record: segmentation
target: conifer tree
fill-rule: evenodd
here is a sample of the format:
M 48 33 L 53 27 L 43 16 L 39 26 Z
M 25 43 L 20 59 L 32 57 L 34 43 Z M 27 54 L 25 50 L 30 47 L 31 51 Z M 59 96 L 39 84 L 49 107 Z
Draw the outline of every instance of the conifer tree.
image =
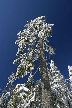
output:
M 47 24 L 44 19 L 45 17 L 46 16 L 42 16 L 40 17 L 39 17 L 35 19 L 29 23 L 25 25 L 26 29 L 24 29 L 22 33 L 21 31 L 16 35 L 19 35 L 18 40 L 16 40 L 15 44 L 18 44 L 19 48 L 18 47 L 18 51 L 16 55 L 21 57 L 17 58 L 19 59 L 14 60 L 14 62 L 12 63 L 18 64 L 20 62 L 22 63 L 18 66 L 16 74 L 16 78 L 24 77 L 26 75 L 33 70 L 35 66 L 34 65 L 34 61 L 38 59 L 39 57 L 40 59 L 40 68 L 41 80 L 41 84 L 40 99 L 41 103 L 40 106 L 41 108 L 45 108 L 50 107 L 48 108 L 53 108 L 52 100 L 51 95 L 51 90 L 50 86 L 49 77 L 47 73 L 47 65 L 46 63 L 44 51 L 45 51 L 52 55 L 52 54 L 56 54 L 53 52 L 56 50 L 49 45 L 47 45 L 47 42 L 49 42 L 48 37 L 51 37 L 52 30 L 52 26 L 55 24 Z M 26 53 L 24 53 L 24 51 L 27 47 L 28 52 Z
M 17 79 L 15 79 L 15 75 L 12 71 L 12 73 L 8 78 L 8 82 L 4 87 L 4 88 L 1 93 L 0 98 L 0 108 L 8 108 L 8 103 L 10 99 L 13 92 L 14 86 L 13 82 L 15 82 L 13 81 Z
M 57 106 L 61 108 L 70 108 L 68 103 L 69 99 L 68 100 L 69 94 L 69 90 L 68 85 L 64 76 L 63 76 L 55 65 L 54 61 L 52 60 L 51 59 L 50 68 L 51 66 L 50 70 L 51 74 L 51 79 L 50 77 L 51 81 L 52 82 L 50 82 L 52 90 L 56 96 L 56 98 L 55 97 L 52 98 L 55 98 L 55 102 L 54 100 L 55 103 L 54 103 L 56 106 L 57 108 Z
M 24 29 L 22 33 L 21 31 L 17 34 L 18 36 L 18 40 L 16 40 L 15 44 L 18 44 L 19 47 L 16 56 L 19 56 L 19 58 L 15 60 L 14 60 L 13 64 L 19 64 L 20 62 L 20 65 L 18 66 L 16 74 L 12 73 L 8 79 L 9 83 L 6 84 L 6 89 L 7 89 L 5 93 L 2 93 L 1 97 L 0 98 L 0 108 L 71 108 L 72 102 L 72 97 L 71 92 L 72 94 L 71 90 L 70 92 L 72 85 L 71 75 L 72 76 L 70 69 L 71 71 L 71 67 L 69 66 L 68 66 L 70 78 L 70 90 L 68 87 L 66 80 L 55 65 L 53 60 L 51 60 L 51 63 L 47 62 L 46 60 L 50 55 L 55 54 L 55 49 L 50 46 L 49 43 L 48 37 L 53 37 L 51 36 L 52 32 L 52 26 L 55 24 L 47 24 L 44 19 L 45 17 L 46 16 L 42 16 L 37 18 L 25 25 L 26 29 Z M 13 82 L 18 78 L 24 78 L 29 72 L 30 74 L 27 82 L 23 84 L 17 84 L 15 88 L 13 86 Z M 36 81 L 36 84 L 34 81 L 34 77 L 38 70 L 39 70 L 41 75 L 41 79 Z M 39 59 L 40 59 L 40 63 L 39 66 L 33 74 L 32 71 L 36 68 L 33 62 Z M 47 57 L 45 54 L 45 52 L 48 52 Z M 26 48 L 28 50 L 25 52 Z M 50 64 L 50 69 L 48 66 Z
M 69 77 L 68 81 L 69 79 L 69 100 L 70 108 L 72 108 L 72 66 L 68 65 Z

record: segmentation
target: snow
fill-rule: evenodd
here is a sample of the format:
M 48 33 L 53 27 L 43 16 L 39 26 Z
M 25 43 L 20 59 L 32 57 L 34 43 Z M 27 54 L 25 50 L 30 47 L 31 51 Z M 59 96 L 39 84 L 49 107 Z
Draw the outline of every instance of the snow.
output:
M 17 91 L 17 92 L 23 89 L 23 90 L 28 92 L 29 91 L 30 91 L 27 87 L 26 88 L 24 84 L 18 84 L 16 85 Z M 21 87 L 18 87 L 19 86 Z

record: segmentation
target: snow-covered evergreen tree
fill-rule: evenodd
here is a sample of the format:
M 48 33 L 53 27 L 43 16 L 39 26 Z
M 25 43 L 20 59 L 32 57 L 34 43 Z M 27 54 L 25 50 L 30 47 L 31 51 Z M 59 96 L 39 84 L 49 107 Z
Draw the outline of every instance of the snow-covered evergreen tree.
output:
M 52 76 L 51 77 L 51 83 L 50 83 L 52 91 L 54 91 L 55 95 L 56 93 L 56 98 L 55 102 L 56 106 L 59 106 L 56 108 L 60 107 L 58 108 L 69 108 L 68 100 L 69 101 L 68 99 L 69 93 L 68 85 L 64 76 L 63 76 L 55 65 L 53 60 L 51 60 L 50 67 L 51 67 L 50 70 Z M 55 98 L 55 97 L 54 96 L 54 98 Z
M 52 30 L 52 26 L 55 24 L 47 24 L 44 19 L 45 17 L 46 16 L 42 16 L 37 18 L 25 25 L 26 29 L 24 29 L 22 33 L 21 31 L 17 34 L 18 36 L 18 40 L 16 40 L 15 44 L 18 44 L 19 47 L 16 56 L 19 56 L 19 58 L 15 60 L 14 60 L 13 64 L 17 64 L 20 63 L 20 65 L 18 66 L 16 74 L 12 73 L 8 79 L 9 83 L 7 83 L 6 88 L 8 88 L 4 94 L 3 92 L 0 98 L 0 108 L 71 108 L 71 101 L 72 103 L 71 96 L 71 88 L 72 82 L 71 78 L 72 74 L 70 74 L 71 67 L 69 66 L 68 66 L 70 78 L 70 89 L 69 89 L 65 78 L 64 77 L 60 72 L 55 65 L 53 60 L 51 60 L 51 63 L 47 62 L 46 59 L 47 57 L 47 61 L 50 55 L 55 54 L 55 49 L 50 46 L 48 42 L 49 42 L 48 37 L 53 37 L 51 36 Z M 24 76 L 28 74 L 29 72 L 30 74 L 30 75 L 27 82 L 23 84 L 17 84 L 15 88 L 13 88 L 13 82 L 18 78 L 24 78 Z M 40 59 L 40 64 L 35 73 L 33 75 L 32 71 L 36 68 L 33 62 L 39 59 Z M 34 77 L 34 76 L 38 71 L 39 70 L 41 75 L 41 79 L 36 81 L 36 83 L 33 81 Z M 48 52 L 48 54 L 46 57 L 45 52 Z M 27 51 L 25 54 L 25 49 L 27 49 Z M 50 69 L 48 66 L 50 63 Z
M 12 73 L 13 74 L 8 77 L 8 82 L 4 87 L 4 88 L 1 93 L 0 98 L 0 108 L 7 108 L 8 104 L 9 101 L 13 92 L 14 87 L 14 83 L 13 85 L 14 80 L 16 80 L 15 75 L 16 74 Z
M 34 21 L 30 20 L 32 21 L 24 26 L 25 27 L 27 28 L 23 30 L 23 32 L 20 31 L 17 35 L 19 35 L 18 40 L 16 40 L 15 44 L 18 44 L 19 48 L 18 47 L 18 51 L 16 55 L 21 57 L 17 58 L 19 59 L 14 60 L 14 62 L 12 63 L 18 64 L 20 62 L 22 63 L 18 66 L 16 74 L 17 79 L 18 78 L 23 77 L 29 73 L 33 70 L 35 66 L 34 65 L 34 61 L 39 59 L 37 58 L 40 58 L 40 67 L 41 81 L 41 85 L 40 98 L 41 102 L 40 106 L 44 108 L 46 107 L 53 108 L 52 100 L 50 90 L 51 92 L 50 88 L 51 90 L 50 86 L 49 77 L 47 73 L 47 67 L 44 51 L 48 52 L 50 55 L 55 54 L 54 52 L 54 48 L 53 48 L 49 45 L 47 45 L 47 42 L 49 42 L 48 37 L 53 37 L 51 36 L 52 30 L 52 26 L 55 24 L 47 24 L 44 19 L 45 17 L 46 16 L 43 16 L 39 17 L 33 20 Z M 24 53 L 24 52 L 27 47 L 28 52 L 26 53 Z
M 69 96 L 70 108 L 72 108 L 72 66 L 68 65 L 69 77 L 68 81 L 69 79 Z

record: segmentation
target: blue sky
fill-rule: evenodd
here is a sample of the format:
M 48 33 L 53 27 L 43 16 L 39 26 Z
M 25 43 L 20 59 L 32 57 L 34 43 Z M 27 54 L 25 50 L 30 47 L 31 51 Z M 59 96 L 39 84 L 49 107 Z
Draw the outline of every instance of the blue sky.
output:
M 44 15 L 45 17 L 46 15 L 46 22 L 49 23 L 53 23 L 54 25 L 52 28 L 52 36 L 53 36 L 50 40 L 50 45 L 56 48 L 56 54 L 52 56 L 51 55 L 51 59 L 53 59 L 56 65 L 60 71 L 65 77 L 66 78 L 68 78 L 68 65 L 72 65 L 72 0 L 1 0 L 0 3 L 0 88 L 4 88 L 2 87 L 7 83 L 8 79 L 8 77 L 12 72 L 16 72 L 17 66 L 12 64 L 14 60 L 15 59 L 17 58 L 16 55 L 18 47 L 19 46 L 15 45 L 15 42 L 17 38 L 17 34 L 21 29 L 21 32 L 24 28 L 24 26 L 27 22 L 25 21 L 30 21 L 36 18 Z M 16 83 L 23 83 L 27 80 L 27 76 L 24 78 L 16 81 Z M 37 74 L 35 78 L 35 80 L 40 78 L 40 74 Z M 36 61 L 35 65 L 37 66 L 38 63 Z

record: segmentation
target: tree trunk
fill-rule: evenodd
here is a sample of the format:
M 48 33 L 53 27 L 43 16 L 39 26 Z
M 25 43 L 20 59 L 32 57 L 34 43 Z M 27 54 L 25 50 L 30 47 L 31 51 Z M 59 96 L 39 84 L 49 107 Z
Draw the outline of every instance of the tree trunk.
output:
M 41 98 L 41 108 L 55 108 L 52 106 L 54 106 L 52 102 L 51 90 L 50 85 L 48 74 L 47 69 L 46 61 L 44 56 L 43 45 L 42 39 L 40 39 L 40 65 L 41 79 L 41 92 L 40 90 Z

